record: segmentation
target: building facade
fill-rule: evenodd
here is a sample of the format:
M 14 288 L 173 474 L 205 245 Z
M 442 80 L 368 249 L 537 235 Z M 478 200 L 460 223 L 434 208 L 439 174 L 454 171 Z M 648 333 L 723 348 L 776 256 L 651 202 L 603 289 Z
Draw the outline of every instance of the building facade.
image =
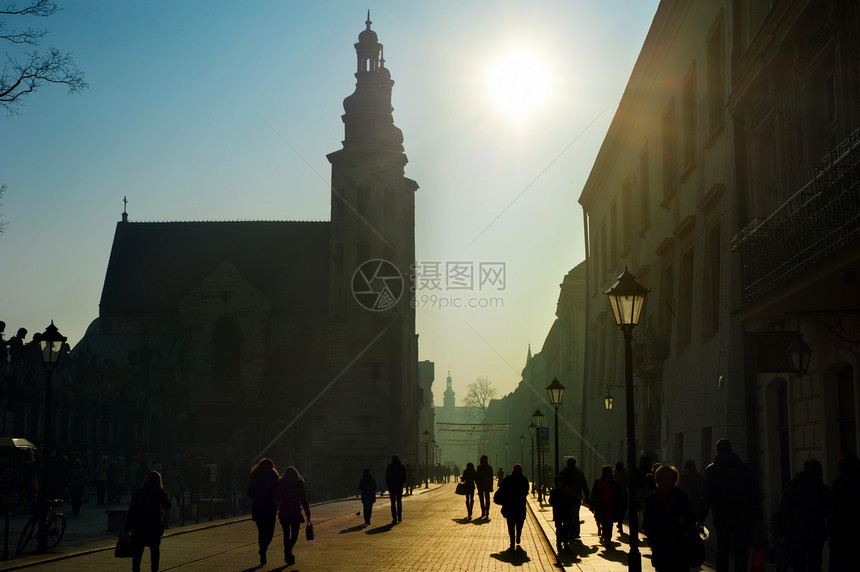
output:
M 860 70 L 853 55 L 860 49 L 860 13 L 852 3 L 833 1 L 742 1 L 698 2 L 679 0 L 661 2 L 617 111 L 580 197 L 587 223 L 587 304 L 588 318 L 583 433 L 594 448 L 585 465 L 593 474 L 602 463 L 626 459 L 623 340 L 603 292 L 626 267 L 650 291 L 633 341 L 637 455 L 677 466 L 694 459 L 700 471 L 713 457 L 714 441 L 726 436 L 759 476 L 763 514 L 770 516 L 787 481 L 809 457 L 822 461 L 828 483 L 835 477 L 838 456 L 857 451 L 860 390 L 857 373 L 860 297 L 854 271 L 860 263 L 860 197 L 854 176 L 860 120 Z M 811 365 L 802 377 L 792 370 L 786 350 L 798 330 L 814 352 Z M 614 392 L 615 408 L 606 412 L 603 397 Z
M 410 267 L 414 260 L 414 196 L 418 184 L 404 176 L 403 133 L 393 124 L 391 97 L 393 83 L 369 17 L 355 45 L 357 60 L 355 92 L 344 100 L 344 147 L 327 156 L 332 165 L 331 222 L 132 222 L 125 211 L 116 229 L 97 318 L 56 372 L 53 443 L 63 447 L 115 454 L 152 452 L 166 461 L 180 456 L 233 461 L 242 472 L 263 455 L 274 459 L 278 468 L 293 464 L 305 475 L 313 498 L 351 494 L 365 466 L 380 474 L 393 454 L 417 461 L 419 412 L 423 397 L 419 385 L 415 312 L 408 301 Z M 3 408 L 8 431 L 11 416 L 16 434 L 38 441 L 36 392 L 13 380 L 10 387 L 22 387 Z

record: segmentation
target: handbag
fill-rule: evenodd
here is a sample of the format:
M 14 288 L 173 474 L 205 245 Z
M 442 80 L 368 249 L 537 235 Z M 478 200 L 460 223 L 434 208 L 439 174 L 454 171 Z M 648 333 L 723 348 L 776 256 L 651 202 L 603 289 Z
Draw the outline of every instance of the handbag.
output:
M 504 494 L 503 490 L 500 486 L 495 492 L 493 496 L 493 503 L 497 505 L 504 505 Z
M 467 486 L 465 482 L 459 482 L 456 487 L 455 492 L 455 494 L 460 495 L 466 495 L 467 493 Z
M 130 534 L 124 532 L 118 536 L 114 551 L 114 556 L 118 558 L 130 558 L 133 554 L 133 548 Z
M 312 523 L 308 522 L 305 529 L 306 531 L 306 537 L 307 541 L 313 541 L 314 539 L 314 528 Z

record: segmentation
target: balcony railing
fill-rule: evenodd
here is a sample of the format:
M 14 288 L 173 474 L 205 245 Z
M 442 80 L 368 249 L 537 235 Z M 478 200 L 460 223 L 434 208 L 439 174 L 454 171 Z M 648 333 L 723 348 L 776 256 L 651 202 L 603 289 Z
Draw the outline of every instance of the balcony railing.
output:
M 742 251 L 743 295 L 745 302 L 758 297 L 798 275 L 806 269 L 846 246 L 860 240 L 860 130 L 856 130 L 824 158 L 821 169 L 817 170 L 813 179 L 766 219 L 755 219 L 731 240 L 731 250 Z

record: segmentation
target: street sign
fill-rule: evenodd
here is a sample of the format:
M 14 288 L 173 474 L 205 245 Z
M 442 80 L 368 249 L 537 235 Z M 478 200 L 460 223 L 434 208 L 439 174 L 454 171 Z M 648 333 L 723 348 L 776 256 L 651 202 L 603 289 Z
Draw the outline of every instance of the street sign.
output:
M 537 432 L 538 442 L 537 448 L 538 452 L 550 452 L 549 437 L 549 427 L 544 427 L 542 426 L 537 428 Z

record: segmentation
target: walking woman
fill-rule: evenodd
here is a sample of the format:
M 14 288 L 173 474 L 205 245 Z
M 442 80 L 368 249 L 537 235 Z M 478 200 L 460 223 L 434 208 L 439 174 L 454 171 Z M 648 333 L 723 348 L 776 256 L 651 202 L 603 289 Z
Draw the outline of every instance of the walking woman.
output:
M 520 545 L 522 529 L 526 515 L 526 505 L 529 488 L 529 483 L 523 472 L 522 464 L 515 464 L 511 474 L 504 478 L 501 485 L 503 502 L 501 511 L 506 520 L 510 542 L 509 550 L 513 551 Z
M 365 525 L 371 524 L 371 516 L 377 490 L 377 484 L 369 469 L 365 468 L 363 471 L 363 475 L 359 482 L 358 487 L 363 508 Z
M 284 536 L 284 558 L 287 565 L 295 564 L 295 559 L 292 550 L 298 538 L 300 524 L 305 521 L 302 512 L 303 508 L 309 526 L 311 523 L 310 512 L 306 494 L 305 483 L 295 467 L 289 466 L 285 470 L 279 482 L 273 498 L 279 505 L 279 516 Z
M 261 567 L 267 563 L 266 553 L 274 535 L 277 507 L 273 498 L 279 482 L 279 477 L 273 461 L 268 458 L 262 458 L 251 470 L 250 481 L 247 491 L 247 496 L 252 499 L 251 513 L 258 530 L 258 551 Z
M 465 501 L 468 515 L 467 518 L 471 519 L 472 515 L 474 502 L 475 482 L 477 477 L 477 473 L 473 463 L 468 461 L 460 479 L 464 484 L 466 489 L 465 497 Z
M 678 471 L 673 467 L 664 465 L 658 468 L 655 475 L 656 490 L 648 494 L 644 500 L 643 523 L 643 530 L 648 539 L 648 543 L 652 550 L 652 564 L 657 572 L 686 572 L 690 568 L 685 550 L 685 537 L 696 534 L 695 526 L 696 518 L 692 510 L 686 493 L 675 485 L 678 479 Z
M 132 560 L 132 572 L 139 572 L 143 553 L 146 546 L 150 547 L 151 563 L 151 572 L 157 572 L 159 568 L 160 554 L 160 543 L 164 530 L 164 511 L 169 510 L 171 506 L 170 500 L 163 488 L 162 475 L 156 471 L 151 471 L 146 476 L 140 488 L 136 490 L 131 500 L 124 528 L 126 533 L 131 533 L 133 551 Z

